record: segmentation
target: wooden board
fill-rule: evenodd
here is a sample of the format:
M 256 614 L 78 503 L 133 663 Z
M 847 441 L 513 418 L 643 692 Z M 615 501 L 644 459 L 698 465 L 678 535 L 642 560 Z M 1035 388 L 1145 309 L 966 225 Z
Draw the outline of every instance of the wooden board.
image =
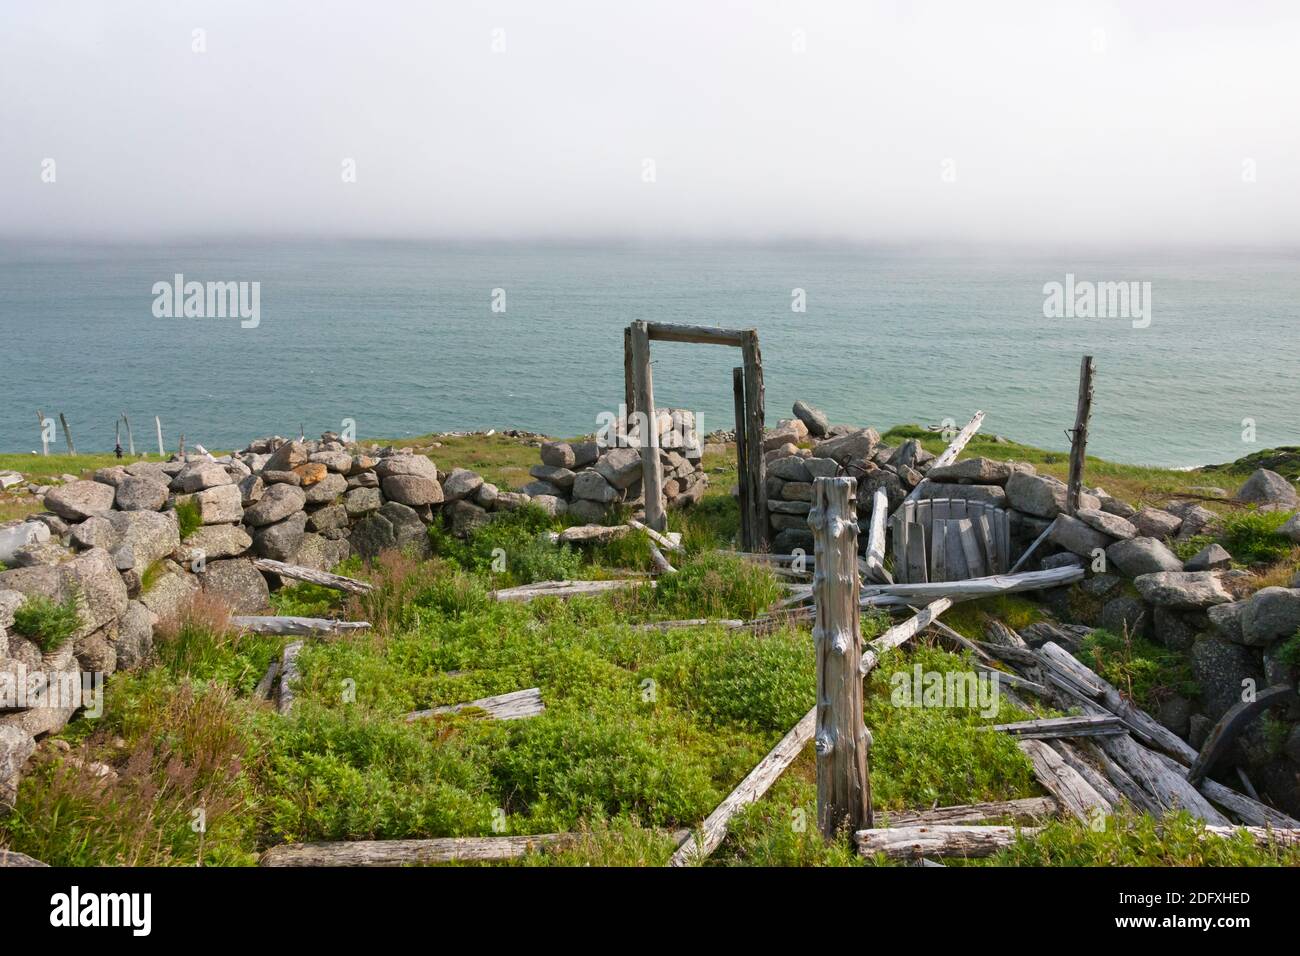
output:
M 928 583 L 927 560 L 924 535 L 917 529 L 907 539 L 908 550 L 905 561 L 908 571 L 908 582 L 923 584 Z
M 481 710 L 491 719 L 504 720 L 521 719 L 540 715 L 545 709 L 541 696 L 540 688 L 535 687 L 518 691 L 502 694 L 453 705 L 442 706 L 426 710 L 413 712 L 406 715 L 407 722 L 427 718 L 437 715 L 459 713 L 468 709 Z

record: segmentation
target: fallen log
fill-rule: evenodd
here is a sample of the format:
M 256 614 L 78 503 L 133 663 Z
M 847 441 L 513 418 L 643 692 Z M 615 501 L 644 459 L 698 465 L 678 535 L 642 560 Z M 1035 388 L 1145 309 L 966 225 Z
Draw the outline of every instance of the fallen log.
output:
M 996 575 L 947 582 L 904 584 L 871 585 L 862 589 L 864 599 L 879 596 L 908 598 L 913 602 L 922 603 L 944 597 L 955 600 L 966 600 L 990 595 L 1014 593 L 1067 585 L 1083 578 L 1086 572 L 1080 567 L 1061 567 L 1045 571 L 1023 572 L 1018 574 Z
M 277 708 L 279 714 L 285 717 L 289 714 L 295 699 L 294 691 L 292 685 L 300 676 L 297 664 L 297 658 L 304 645 L 303 641 L 296 641 L 286 645 L 283 651 L 280 672 L 279 696 Z
M 252 699 L 265 701 L 271 699 L 275 678 L 279 672 L 280 664 L 278 660 L 272 660 L 268 666 L 267 670 L 252 692 Z
M 1026 739 L 1049 739 L 1065 737 L 1079 737 L 1118 734 L 1127 732 L 1119 718 L 1112 715 L 1086 715 L 1036 719 L 988 726 L 981 729 L 1003 732 Z
M 909 859 L 930 856 L 975 858 L 988 856 L 1011 845 L 1021 836 L 1030 837 L 1037 835 L 1041 827 L 939 825 L 935 826 L 915 826 L 864 830 L 856 832 L 855 839 L 861 856 L 869 857 L 881 854 L 892 859 Z
M 651 543 L 649 547 L 652 561 L 658 573 L 676 573 L 676 569 L 667 559 L 655 544 Z
M 344 576 L 264 558 L 257 558 L 252 562 L 257 569 L 280 576 L 316 584 L 324 587 L 355 594 L 368 594 L 374 590 L 375 585 Z
M 543 848 L 563 846 L 578 841 L 579 835 L 569 833 L 549 833 L 520 836 L 467 837 L 423 839 L 350 841 L 283 844 L 270 848 L 262 854 L 258 865 L 269 867 L 375 867 L 441 863 L 457 861 L 489 861 L 514 859 Z
M 1269 826 L 1282 829 L 1300 828 L 1300 822 L 1289 815 L 1207 777 L 1197 785 L 1198 792 L 1212 802 L 1234 814 L 1245 824 L 1256 826 Z M 1162 753 L 1151 752 L 1154 757 L 1176 773 L 1185 776 L 1189 770 Z
M 817 709 L 815 705 L 772 749 L 764 758 L 718 806 L 704 821 L 699 829 L 682 843 L 669 861 L 668 866 L 678 867 L 691 865 L 707 858 L 724 839 L 730 819 L 742 808 L 759 800 L 794 760 L 812 738 L 815 727 Z
M 1056 817 L 1061 811 L 1061 805 L 1054 797 L 1033 797 L 1020 799 L 944 807 L 920 811 L 880 811 L 886 825 L 892 828 L 914 826 L 933 826 L 972 823 L 990 820 L 1008 819 L 1030 821 Z
M 655 588 L 655 582 L 642 579 L 624 579 L 585 581 L 564 580 L 541 582 L 509 588 L 491 591 L 492 600 L 499 601 L 527 602 L 540 597 L 551 596 L 563 599 L 579 596 L 589 596 L 602 594 L 628 587 L 642 585 Z
M 1091 824 L 1096 813 L 1109 813 L 1114 807 L 1080 773 L 1068 764 L 1050 747 L 1041 741 L 1032 739 L 1019 741 L 1019 748 L 1029 757 L 1036 777 L 1041 785 L 1059 801 L 1062 807 L 1084 823 Z
M 634 519 L 628 519 L 627 524 L 633 528 L 640 530 L 647 534 L 651 541 L 668 550 L 680 553 L 685 553 L 685 549 L 680 543 L 680 533 L 674 532 L 663 534 Z
M 1077 772 L 1114 808 L 1118 808 L 1125 796 L 1106 778 L 1105 774 L 1088 761 L 1076 743 L 1060 739 L 1048 740 L 1048 745 L 1061 757 L 1063 761 Z
M 484 710 L 490 719 L 509 720 L 532 717 L 544 712 L 545 708 L 541 698 L 540 688 L 535 687 L 452 705 L 441 706 L 430 709 L 413 712 L 405 715 L 408 722 L 443 714 L 456 714 L 468 709 Z
M 370 629 L 371 625 L 367 622 L 353 622 L 328 619 L 287 616 L 232 616 L 229 623 L 237 629 L 254 633 L 291 636 L 304 636 L 333 635 Z
M 729 628 L 739 628 L 749 623 L 740 619 L 704 619 L 693 619 L 650 622 L 633 625 L 633 630 L 654 630 L 663 631 L 681 628 L 692 627 L 718 626 Z
M 1141 746 L 1128 734 L 1096 738 L 1099 747 L 1114 759 L 1158 804 L 1157 816 L 1176 809 L 1183 809 L 1211 825 L 1229 825 L 1230 821 L 1209 803 L 1185 777 L 1161 760 L 1158 754 Z
M 886 542 L 886 523 L 888 507 L 888 495 L 883 487 L 878 487 L 874 493 L 869 527 L 868 540 L 864 563 L 866 576 L 875 581 L 892 584 L 894 580 L 884 566 Z

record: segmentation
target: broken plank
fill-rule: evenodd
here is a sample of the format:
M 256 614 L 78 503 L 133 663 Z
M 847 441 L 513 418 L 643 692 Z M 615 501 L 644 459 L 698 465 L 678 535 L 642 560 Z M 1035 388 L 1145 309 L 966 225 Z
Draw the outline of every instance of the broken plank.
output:
M 1129 733 L 1117 736 L 1096 738 L 1099 747 L 1120 765 L 1159 805 L 1158 815 L 1177 809 L 1183 809 L 1211 825 L 1226 825 L 1231 822 L 1209 803 L 1187 780 L 1184 776 L 1160 759 L 1159 755 L 1136 742 Z
M 579 596 L 588 596 L 602 594 L 628 587 L 637 586 L 654 587 L 656 582 L 633 578 L 627 579 L 585 581 L 563 580 L 542 582 L 491 591 L 492 600 L 500 601 L 525 602 L 542 597 L 551 596 L 563 599 Z
M 671 532 L 664 534 L 657 531 L 636 519 L 628 519 L 627 524 L 631 527 L 645 532 L 650 539 L 662 547 L 675 552 L 684 553 L 685 550 L 680 543 L 680 534 Z M 678 540 L 673 540 L 674 536 Z
M 1035 776 L 1043 787 L 1057 799 L 1067 811 L 1085 823 L 1091 824 L 1093 817 L 1097 812 L 1108 813 L 1113 809 L 1110 803 L 1076 770 L 1068 764 L 1051 747 L 1039 740 L 1030 739 L 1019 741 L 1019 747 L 1031 761 Z
M 374 590 L 375 585 L 344 576 L 264 558 L 257 558 L 252 562 L 257 569 L 280 576 L 316 584 L 324 587 L 355 594 L 367 594 Z
M 1110 735 L 1128 732 L 1121 720 L 1114 715 L 1086 715 L 1045 718 L 988 726 L 984 729 L 1006 733 L 1026 739 L 1042 739 Z
M 1051 818 L 1059 815 L 1062 807 L 1055 798 L 1048 796 L 944 807 L 922 811 L 880 812 L 889 827 L 949 825 L 1004 819 L 1031 821 Z
M 983 410 L 978 410 L 970 421 L 954 438 L 947 447 L 931 464 L 931 468 L 949 465 L 955 461 L 970 440 L 979 429 L 985 416 Z M 912 501 L 920 497 L 922 487 L 929 481 L 924 478 L 909 494 L 904 501 Z
M 888 495 L 883 487 L 878 487 L 874 493 L 870 520 L 865 563 L 868 574 L 875 580 L 892 584 L 892 579 L 884 566 L 886 543 L 886 532 L 885 525 L 888 507 Z
M 279 698 L 277 704 L 278 713 L 284 717 L 290 713 L 295 697 L 292 684 L 301 676 L 297 666 L 297 658 L 304 645 L 303 641 L 296 641 L 286 645 L 283 650 L 280 671 Z
M 442 863 L 457 861 L 487 861 L 515 859 L 542 848 L 567 845 L 580 839 L 577 834 L 550 833 L 517 836 L 466 837 L 423 839 L 350 841 L 284 844 L 272 847 L 263 853 L 258 865 L 269 867 L 371 867 Z
M 1082 567 L 1063 567 L 1048 570 L 1005 575 L 995 575 L 956 581 L 947 581 L 918 584 L 873 585 L 862 588 L 864 596 L 887 595 L 912 598 L 922 602 L 942 597 L 965 599 L 1061 586 L 1080 580 L 1086 575 Z M 934 551 L 939 551 L 941 547 L 939 535 L 942 523 L 936 522 L 934 528 Z
M 860 855 L 866 857 L 882 854 L 890 859 L 912 859 L 928 856 L 973 858 L 989 856 L 1011 845 L 1021 836 L 1033 837 L 1041 830 L 1036 827 L 936 825 L 881 828 L 859 831 L 854 835 Z
M 904 643 L 932 623 L 939 615 L 952 606 L 952 602 L 945 598 L 941 598 L 924 607 L 911 618 L 903 623 L 890 628 L 880 636 L 870 641 L 863 651 L 861 662 L 861 671 L 864 676 L 875 667 L 881 654 Z
M 372 626 L 367 622 L 353 622 L 328 619 L 287 616 L 233 616 L 229 619 L 231 625 L 237 629 L 254 633 L 290 636 L 305 636 L 334 635 L 350 632 L 368 630 Z
M 459 713 L 467 709 L 484 710 L 489 718 L 501 720 L 523 719 L 543 713 L 545 708 L 541 698 L 540 688 L 535 687 L 504 694 L 487 697 L 463 703 L 436 707 L 431 709 L 413 712 L 406 715 L 406 721 L 413 721 L 438 715 Z

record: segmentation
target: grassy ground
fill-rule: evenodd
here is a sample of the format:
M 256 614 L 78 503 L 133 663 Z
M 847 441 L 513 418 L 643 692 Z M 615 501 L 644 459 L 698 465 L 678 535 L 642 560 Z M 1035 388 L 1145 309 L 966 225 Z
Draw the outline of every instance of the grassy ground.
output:
M 574 831 L 584 837 L 566 850 L 533 855 L 514 865 L 661 865 L 673 851 L 672 830 L 696 826 L 814 702 L 813 644 L 806 625 L 750 634 L 708 626 L 649 631 L 637 625 L 662 619 L 754 617 L 783 592 L 766 569 L 713 553 L 735 534 L 734 461 L 709 456 L 710 493 L 694 512 L 669 517 L 689 548 L 676 576 L 600 598 L 512 605 L 489 601 L 490 588 L 556 577 L 602 577 L 615 568 L 649 569 L 648 547 L 637 535 L 585 554 L 538 539 L 555 522 L 529 510 L 494 523 L 466 543 L 433 534 L 437 557 L 424 563 L 395 553 L 366 568 L 355 560 L 342 570 L 376 582 L 375 593 L 343 603 L 335 593 L 304 584 L 275 595 L 282 613 L 337 614 L 374 623 L 372 633 L 306 646 L 295 713 L 284 719 L 249 695 L 285 640 L 231 632 L 221 609 L 202 604 L 158 637 L 154 669 L 110 678 L 103 718 L 76 720 L 30 764 L 14 812 L 0 820 L 0 843 L 55 864 L 247 865 L 277 842 Z M 1030 766 L 1011 739 L 979 729 L 987 723 L 1027 717 L 1001 700 L 995 712 L 900 705 L 891 693 L 896 672 L 969 672 L 970 662 L 921 640 L 887 655 L 868 682 L 866 720 L 874 738 L 871 761 L 874 802 L 881 811 L 1038 795 Z M 1300 853 L 1274 854 L 1234 841 L 1199 840 L 1192 820 L 1173 819 L 1158 833 L 1146 819 L 1115 817 L 1103 833 L 1064 822 L 988 861 L 991 865 L 1300 864 Z M 763 800 L 742 812 L 708 865 L 875 865 L 885 861 L 858 859 L 847 842 L 825 844 L 816 828 L 815 765 L 811 745 Z M 495 436 L 446 440 L 428 451 L 441 468 L 472 467 L 506 487 L 537 458 L 527 442 Z M 404 713 L 534 686 L 541 687 L 545 714 L 502 724 L 471 713 L 407 723 Z M 1098 642 L 1098 664 L 1141 699 L 1179 676 L 1145 649 Z M 960 604 L 944 620 L 976 638 L 990 617 L 1021 627 L 1041 615 L 1035 602 L 1014 596 Z M 1115 494 L 1198 481 L 1177 473 L 1156 473 L 1099 464 L 1093 476 Z M 1048 472 L 1065 465 L 1020 446 L 981 442 L 970 453 L 1032 459 Z M 887 627 L 886 618 L 864 618 L 867 637 Z

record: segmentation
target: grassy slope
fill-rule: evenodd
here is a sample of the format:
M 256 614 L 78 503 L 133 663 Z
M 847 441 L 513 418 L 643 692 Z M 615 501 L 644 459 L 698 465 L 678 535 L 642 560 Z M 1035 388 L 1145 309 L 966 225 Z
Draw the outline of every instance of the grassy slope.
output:
M 210 608 L 159 639 L 156 669 L 112 677 L 104 719 L 76 719 L 60 736 L 88 759 L 109 763 L 118 774 L 106 783 L 47 748 L 22 786 L 17 810 L 0 824 L 0 842 L 53 863 L 248 864 L 261 848 L 287 840 L 384 838 L 578 830 L 587 836 L 575 849 L 527 858 L 522 864 L 661 864 L 672 851 L 666 831 L 697 824 L 813 702 L 812 639 L 806 628 L 738 635 L 708 627 L 656 632 L 635 629 L 642 621 L 708 616 L 751 617 L 779 592 L 764 569 L 710 555 L 735 529 L 734 461 L 709 457 L 710 494 L 691 516 L 670 516 L 694 552 L 656 592 L 638 589 L 609 598 L 503 606 L 487 601 L 488 587 L 547 577 L 599 576 L 612 567 L 647 568 L 644 542 L 634 538 L 586 556 L 536 542 L 546 518 L 523 514 L 463 544 L 435 536 L 442 558 L 424 564 L 394 556 L 374 568 L 346 568 L 381 585 L 373 597 L 341 609 L 334 594 L 307 585 L 276 596 L 285 613 L 339 611 L 377 623 L 375 634 L 309 646 L 301 659 L 304 677 L 295 714 L 286 720 L 246 699 L 283 640 L 228 634 Z M 885 660 L 869 682 L 867 721 L 873 732 L 872 779 L 876 805 L 887 810 L 1039 794 L 1027 764 L 1010 739 L 976 729 L 987 720 L 974 712 L 892 706 L 888 676 L 899 670 L 965 670 L 964 660 L 919 641 Z M 815 830 L 815 764 L 810 747 L 764 799 L 741 814 L 712 864 L 862 864 L 845 846 L 825 846 Z M 1275 857 L 1241 846 L 1194 840 L 1195 825 L 1182 821 L 1169 839 L 1155 839 L 1143 821 L 1116 819 L 1107 834 L 1060 823 L 1043 839 L 1011 850 L 993 863 L 1266 863 Z M 504 486 L 518 484 L 537 453 L 527 442 L 497 436 L 447 440 L 428 452 L 441 467 L 470 466 Z M 539 685 L 548 711 L 531 720 L 500 724 L 466 716 L 407 724 L 406 711 Z M 1090 479 L 1134 499 L 1205 482 L 1185 474 L 1090 463 Z M 1015 596 L 961 605 L 944 618 L 958 630 L 976 637 L 989 616 L 1020 626 L 1038 616 L 1037 604 Z M 1045 472 L 1064 474 L 1065 461 L 1033 449 L 981 440 L 969 453 L 1032 460 Z M 190 825 L 194 806 L 206 807 L 207 831 L 197 835 Z M 490 570 L 495 547 L 508 555 L 505 574 Z M 1018 717 L 1004 702 L 995 721 Z M 871 617 L 864 625 L 870 635 L 886 625 Z M 936 452 L 943 442 L 925 433 L 923 443 Z

